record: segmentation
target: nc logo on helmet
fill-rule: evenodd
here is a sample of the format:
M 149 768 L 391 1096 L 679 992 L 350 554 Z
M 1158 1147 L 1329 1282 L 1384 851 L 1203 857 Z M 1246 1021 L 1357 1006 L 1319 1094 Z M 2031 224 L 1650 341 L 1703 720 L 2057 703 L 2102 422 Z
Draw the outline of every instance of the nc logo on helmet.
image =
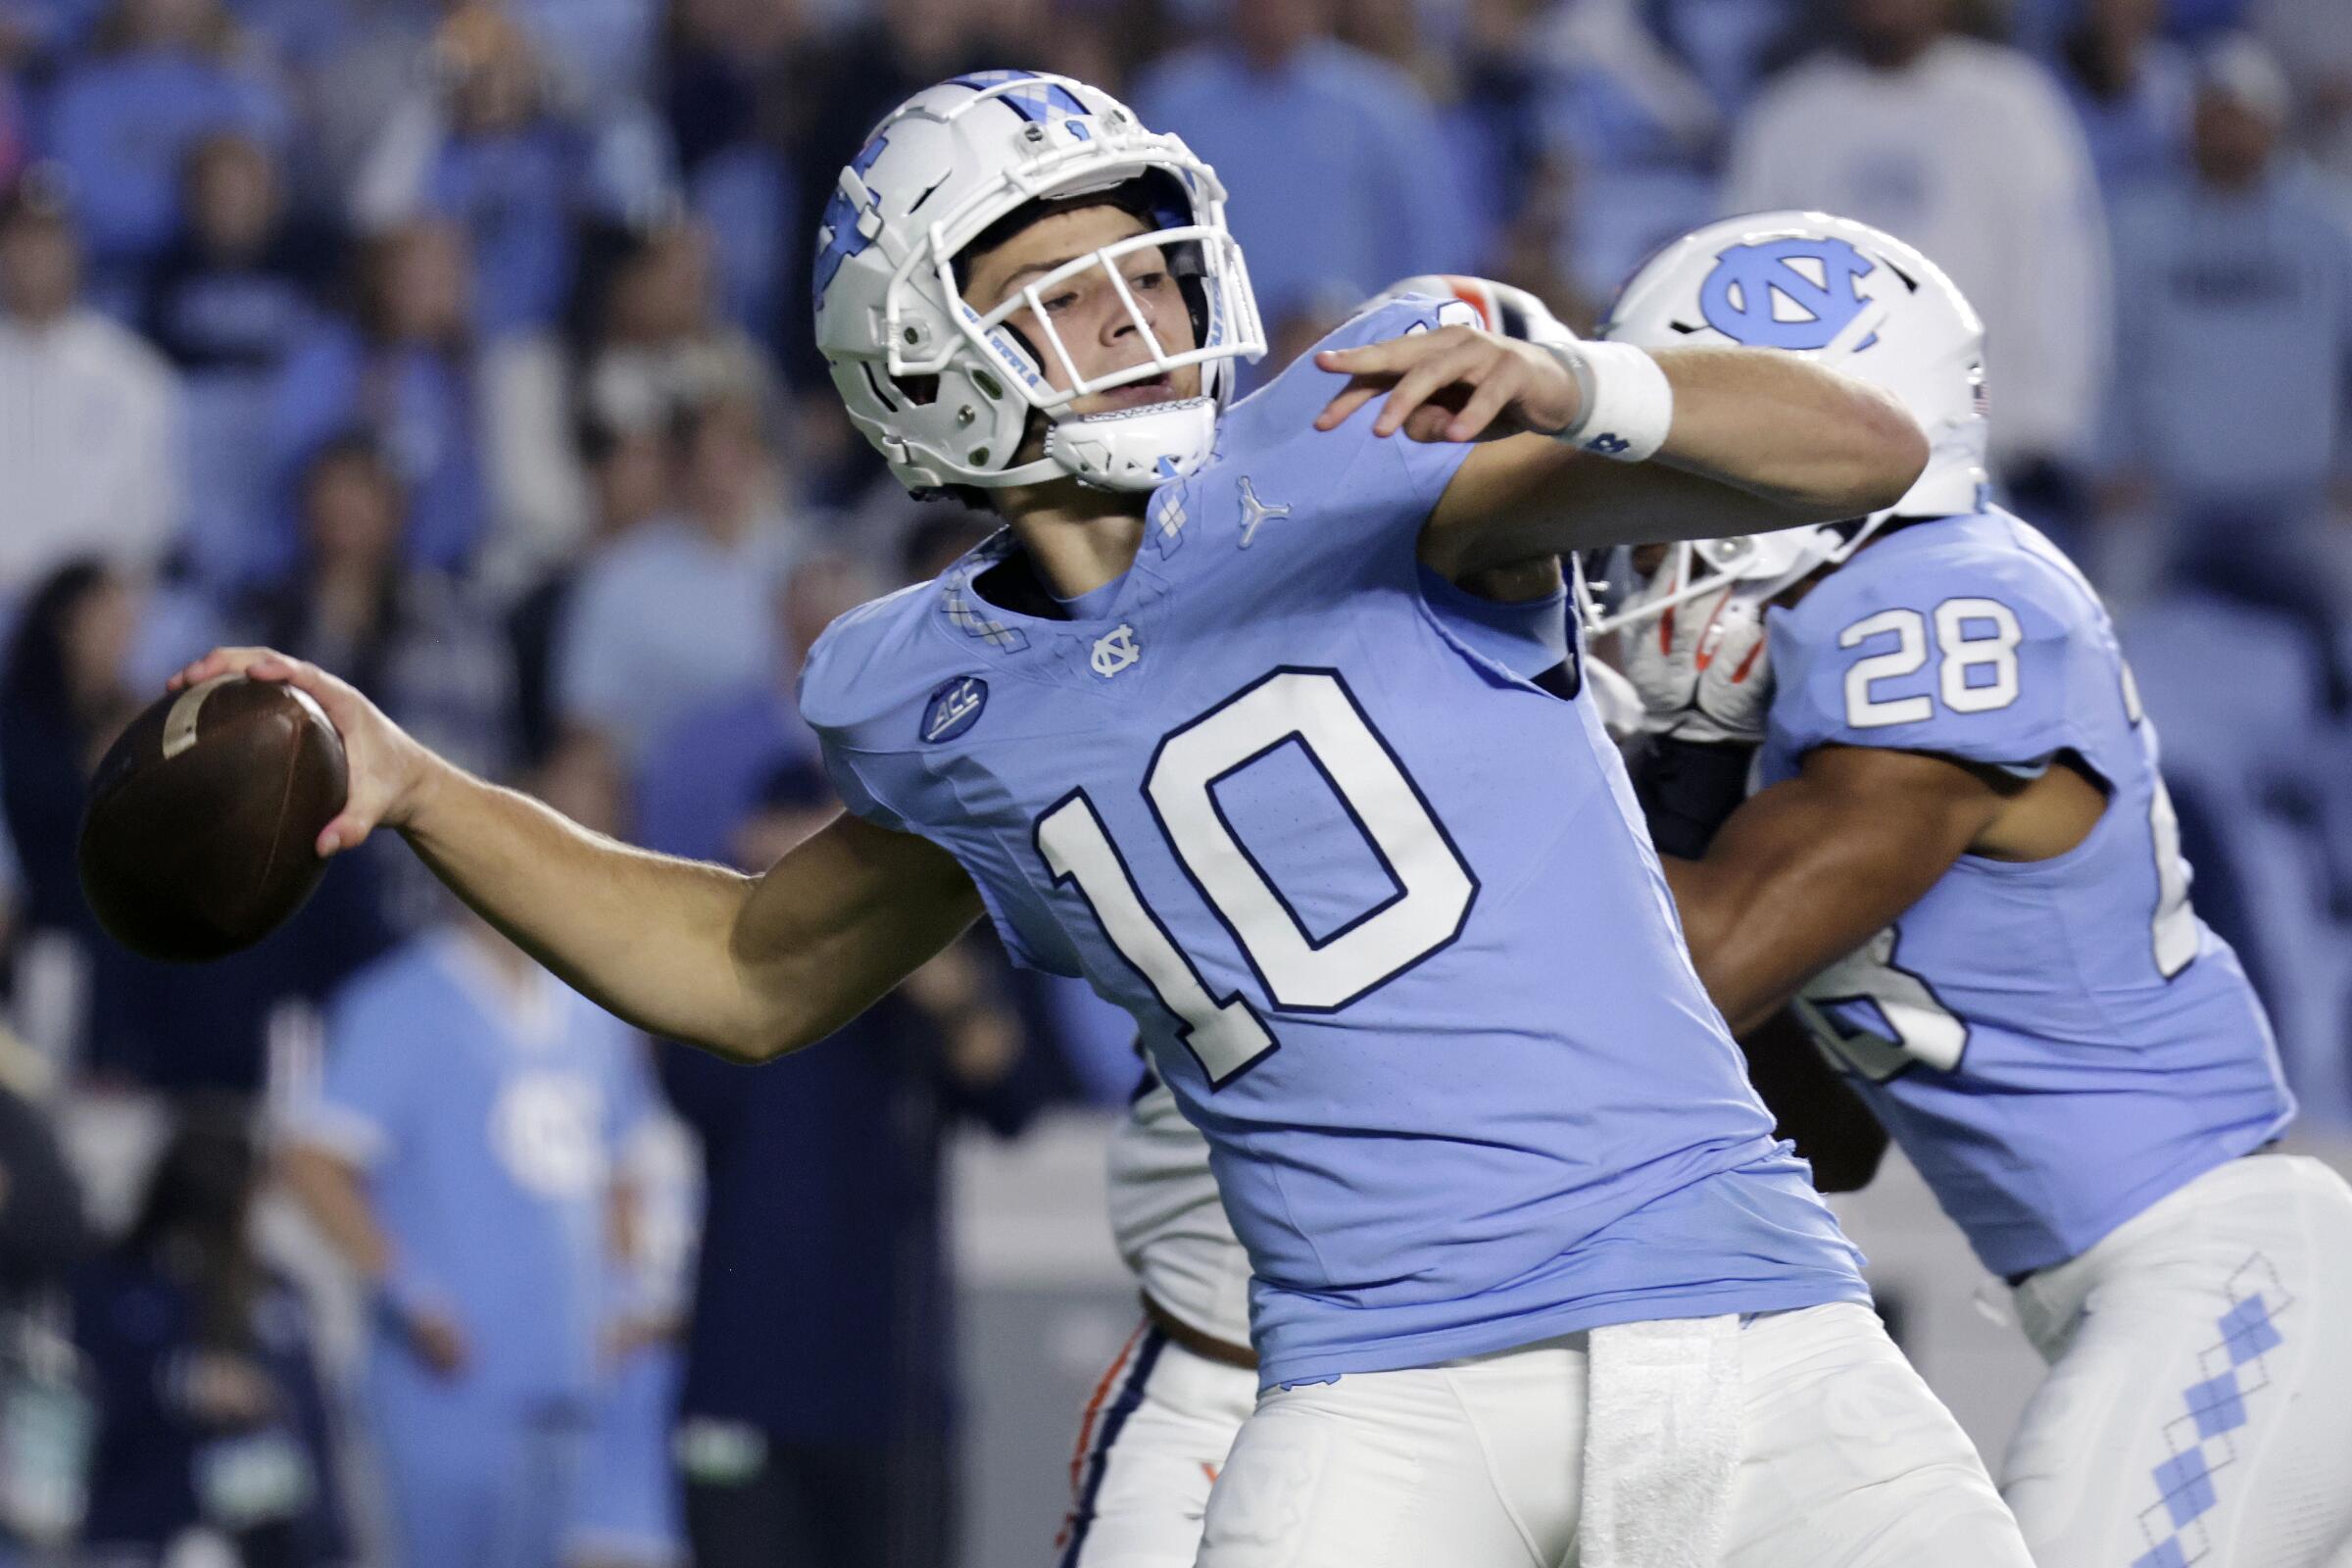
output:
M 1877 267 L 1842 238 L 1796 236 L 1732 246 L 1720 254 L 1716 266 L 1699 288 L 1699 309 L 1706 322 L 1737 344 L 1799 351 L 1826 349 L 1867 305 L 1856 284 Z

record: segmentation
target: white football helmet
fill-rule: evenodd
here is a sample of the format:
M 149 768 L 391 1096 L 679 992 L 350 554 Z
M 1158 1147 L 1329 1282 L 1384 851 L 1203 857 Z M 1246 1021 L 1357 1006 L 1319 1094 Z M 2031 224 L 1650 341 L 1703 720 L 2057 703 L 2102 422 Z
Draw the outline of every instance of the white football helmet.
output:
M 1928 467 L 1895 506 L 1855 522 L 1676 545 L 1645 586 L 1630 580 L 1622 553 L 1598 576 L 1621 591 L 1610 607 L 1587 588 L 1579 597 L 1588 629 L 1596 635 L 1649 617 L 1733 581 L 1788 587 L 1819 567 L 1847 560 L 1889 516 L 1966 514 L 1984 505 L 1986 434 L 1983 322 L 1942 270 L 1906 242 L 1864 223 L 1818 212 L 1785 211 L 1730 218 L 1701 227 L 1669 244 L 1635 272 L 1608 311 L 1598 336 L 1650 348 L 1711 343 L 1770 347 L 1822 363 L 1886 389 L 1917 418 L 1932 442 Z
M 1196 468 L 1210 455 L 1218 414 L 1232 393 L 1240 360 L 1262 356 L 1265 338 L 1239 247 L 1224 222 L 1224 187 L 1177 136 L 1152 132 L 1111 96 L 1068 78 L 1012 70 L 958 75 L 914 95 L 884 120 L 841 177 L 822 217 L 812 276 L 816 340 L 855 425 L 877 447 L 901 481 L 918 495 L 954 484 L 996 488 L 1070 475 L 1102 488 L 1144 491 Z M 1154 228 L 1068 262 L 983 315 L 962 300 L 955 266 L 965 246 L 1026 203 L 1115 191 Z M 1087 381 L 1043 309 L 1041 293 L 1092 268 L 1102 268 L 1152 356 L 1145 363 Z M 1173 355 L 1161 349 L 1118 269 L 1120 256 L 1160 246 L 1193 317 L 1196 347 Z M 1078 418 L 1064 412 L 1076 398 L 1200 365 L 1202 396 Z M 1052 419 L 1043 459 L 1015 464 L 1033 410 Z M 1044 341 L 1032 344 L 1008 320 L 1025 308 Z M 1059 391 L 1049 384 L 1040 356 L 1050 356 L 1070 385 Z

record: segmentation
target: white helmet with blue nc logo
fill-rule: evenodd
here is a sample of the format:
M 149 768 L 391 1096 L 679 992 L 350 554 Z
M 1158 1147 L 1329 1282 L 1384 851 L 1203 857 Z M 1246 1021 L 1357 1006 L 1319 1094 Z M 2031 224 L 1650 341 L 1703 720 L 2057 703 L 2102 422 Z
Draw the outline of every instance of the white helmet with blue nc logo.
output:
M 1240 360 L 1261 356 L 1265 340 L 1239 248 L 1224 223 L 1224 187 L 1177 136 L 1152 132 L 1111 96 L 1068 78 L 1012 70 L 963 74 L 919 92 L 885 119 L 842 176 L 821 220 L 813 274 L 816 340 L 856 426 L 876 446 L 901 481 L 918 495 L 953 485 L 998 488 L 1071 475 L 1102 489 L 1147 490 L 1198 467 L 1210 455 L 1218 413 L 1231 397 Z M 1113 193 L 1153 227 L 1036 277 L 985 314 L 963 301 L 956 270 L 960 252 L 1027 203 Z M 1042 307 L 1041 292 L 1090 269 L 1102 268 L 1152 354 L 1145 363 L 1085 380 Z M 1196 348 L 1172 354 L 1160 348 L 1118 270 L 1121 255 L 1159 246 L 1192 314 Z M 1202 395 L 1080 418 L 1066 412 L 1075 399 L 1199 365 Z M 1034 413 L 1050 419 L 1043 458 L 1015 462 Z M 1069 386 L 1051 386 L 1044 364 L 1057 365 Z M 1010 321 L 1027 310 L 1035 343 Z
M 1971 513 L 1984 504 L 1986 434 L 1983 324 L 1973 308 L 1942 270 L 1911 245 L 1870 225 L 1818 212 L 1783 211 L 1731 218 L 1701 227 L 1662 248 L 1624 284 L 1597 336 L 1648 348 L 1712 344 L 1773 348 L 1829 366 L 1886 390 L 1922 424 L 1932 445 L 1928 466 L 1896 506 L 1850 524 L 1679 546 L 1651 588 L 1615 612 L 1589 608 L 1588 623 L 1598 632 L 1655 613 L 1731 580 L 1788 585 L 1820 566 L 1845 561 L 1887 517 Z

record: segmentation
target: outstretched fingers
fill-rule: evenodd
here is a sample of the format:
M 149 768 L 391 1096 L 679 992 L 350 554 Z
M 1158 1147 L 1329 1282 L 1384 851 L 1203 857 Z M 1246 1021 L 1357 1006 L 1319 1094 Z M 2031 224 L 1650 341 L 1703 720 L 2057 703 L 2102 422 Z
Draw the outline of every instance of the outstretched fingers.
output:
M 1420 333 L 1346 349 L 1319 351 L 1315 356 L 1316 367 L 1329 372 L 1348 375 L 1352 379 L 1313 422 L 1316 429 L 1326 431 L 1337 428 L 1380 392 L 1389 387 L 1426 352 L 1426 347 L 1436 334 Z
M 1402 431 L 1411 439 L 1429 441 L 1467 441 L 1494 421 L 1515 393 L 1517 379 L 1506 372 L 1513 360 L 1488 334 L 1464 327 L 1451 327 L 1345 350 L 1322 351 L 1315 359 L 1319 368 L 1352 377 L 1315 420 L 1317 430 L 1335 429 L 1373 399 L 1387 393 L 1372 433 L 1384 438 Z M 1433 399 L 1455 385 L 1471 389 L 1461 413 L 1433 408 Z
M 1476 440 L 1508 408 L 1519 390 L 1519 377 L 1510 370 L 1513 362 L 1505 360 L 1493 367 L 1477 384 L 1467 402 L 1445 425 L 1442 440 L 1458 443 Z

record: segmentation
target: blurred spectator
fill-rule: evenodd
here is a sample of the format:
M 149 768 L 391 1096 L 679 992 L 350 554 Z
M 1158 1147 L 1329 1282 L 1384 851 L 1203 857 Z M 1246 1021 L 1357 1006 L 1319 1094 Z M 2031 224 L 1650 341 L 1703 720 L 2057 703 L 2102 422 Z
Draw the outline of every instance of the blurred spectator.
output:
M 2109 354 L 2110 291 L 2105 224 L 2082 132 L 2046 71 L 2016 51 L 1951 33 L 1954 0 L 1843 0 L 1846 49 L 1816 55 L 1765 90 L 1736 134 L 1725 205 L 1732 212 L 1799 207 L 1821 208 L 1884 227 L 1936 258 L 1985 318 L 1993 465 L 2029 516 L 2052 531 L 2064 531 L 2077 509 L 2075 477 L 2088 459 Z
M 662 0 L 505 0 L 518 21 L 527 28 L 567 95 L 593 104 L 643 97 L 648 86 L 649 69 L 663 7 Z
M 1468 217 L 1429 100 L 1411 77 L 1388 63 L 1331 39 L 1326 0 L 1235 0 L 1218 30 L 1231 36 L 1167 57 L 1135 84 L 1135 108 L 1152 128 L 1176 133 L 1216 170 L 1230 191 L 1229 218 L 1249 256 L 1251 279 L 1270 331 L 1294 316 L 1314 315 L 1324 297 L 1359 299 L 1397 278 L 1419 272 L 1480 270 L 1488 260 L 1464 242 Z
M 778 473 L 756 408 L 741 399 L 724 399 L 678 416 L 672 437 L 675 512 L 626 531 L 586 565 L 559 635 L 555 685 L 561 722 L 601 736 L 625 767 L 633 767 L 656 725 L 706 699 L 764 678 L 774 663 L 768 599 L 797 542 L 780 507 Z
M 662 430 L 682 414 L 722 399 L 742 400 L 765 416 L 775 406 L 775 386 L 766 356 L 742 328 L 724 318 L 716 306 L 710 231 L 700 222 L 687 220 L 606 237 L 585 302 L 590 319 L 578 368 L 576 403 L 588 422 L 612 439 Z M 604 528 L 593 504 L 585 508 L 592 527 Z
M 294 1194 L 374 1300 L 364 1379 L 365 1415 L 379 1451 L 402 1568 L 548 1568 L 555 1560 L 596 1382 L 614 1156 L 652 1105 L 638 1038 L 468 914 L 407 945 L 351 982 L 332 1007 L 324 1083 L 315 1103 L 291 1112 L 282 1170 Z
M 68 171 L 93 256 L 102 268 L 140 261 L 168 245 L 178 227 L 181 170 L 186 154 L 205 134 L 238 130 L 279 147 L 290 134 L 290 108 L 261 58 L 239 31 L 220 0 L 116 0 L 94 36 L 91 56 L 66 70 L 50 108 L 45 144 Z
M 2177 174 L 2184 159 L 2193 93 L 2190 65 L 2180 47 L 2162 38 L 2163 0 L 2086 0 L 2080 23 L 2063 38 L 2060 54 L 2061 80 L 2082 124 L 2097 178 L 2108 199 L 2132 185 Z
M 1672 43 L 1704 31 L 1715 11 L 1702 4 L 1676 8 L 1637 6 L 1630 0 L 1576 0 L 1556 11 L 1520 53 L 1541 88 L 1530 112 L 1544 158 L 1566 181 L 1557 191 L 1542 187 L 1547 170 L 1530 166 L 1523 198 L 1555 204 L 1563 264 L 1572 270 L 1578 294 L 1602 302 L 1653 250 L 1713 215 L 1718 164 L 1731 107 L 1712 82 L 1678 54 Z M 1769 25 L 1780 7 L 1755 6 L 1747 22 Z M 1735 90 L 1743 99 L 1749 83 L 1741 79 Z
M 1656 41 L 1700 83 L 1728 122 L 1744 109 L 1776 61 L 1786 56 L 1793 31 L 1813 18 L 1804 0 L 1653 0 L 1638 7 Z
M 28 110 L 25 91 L 14 73 L 0 73 L 0 188 L 11 186 L 20 178 L 32 158 L 33 134 L 27 120 Z M 4 47 L 6 22 L 0 18 L 0 47 Z
M 686 1560 L 685 1525 L 672 1443 L 683 1359 L 684 1306 L 701 1209 L 700 1160 L 691 1136 L 673 1116 L 654 1117 L 618 1155 L 616 1225 L 619 1251 L 610 1272 L 609 1303 L 601 1341 L 602 1380 L 573 1508 L 568 1514 L 563 1553 L 564 1568 L 682 1568 Z
M 96 1373 L 101 1397 L 86 1543 L 108 1568 L 153 1568 L 191 1548 L 193 1536 L 209 1535 L 227 1547 L 223 1560 L 240 1568 L 327 1568 L 350 1560 L 311 1327 L 299 1293 L 275 1276 L 257 1250 L 251 1227 L 259 1159 L 239 1102 L 217 1099 L 190 1102 L 151 1175 L 137 1219 L 119 1246 L 84 1271 L 75 1291 L 74 1331 Z
M 667 852 L 702 858 L 726 858 L 725 825 L 746 817 L 763 783 L 784 767 L 815 761 L 815 737 L 799 715 L 793 695 L 808 649 L 833 619 L 870 597 L 871 580 L 845 556 L 828 553 L 807 557 L 780 582 L 773 602 L 779 657 L 771 669 L 684 710 L 665 715 L 638 770 L 634 838 Z
M 366 247 L 359 262 L 357 318 L 320 321 L 287 362 L 275 391 L 271 416 L 272 466 L 283 517 L 256 546 L 243 576 L 264 581 L 288 571 L 295 559 L 300 476 L 317 447 L 331 437 L 363 429 L 373 435 L 408 490 L 412 512 L 404 552 L 412 562 L 446 569 L 463 565 L 483 535 L 485 503 L 477 442 L 478 414 L 468 328 L 469 266 L 463 232 L 442 221 L 419 221 L 379 236 Z
M 587 1416 L 580 1462 L 559 1528 L 562 1568 L 682 1568 L 685 1546 L 682 1502 L 670 1446 L 682 1361 L 683 1301 L 700 1214 L 700 1177 L 690 1137 L 676 1118 L 656 1107 L 612 1148 L 609 1246 L 597 1329 L 597 1380 Z M 591 749 L 573 748 L 531 774 L 545 803 L 593 832 L 619 832 L 620 784 Z M 643 1080 L 647 1042 L 633 1038 L 634 1072 Z
M 2300 140 L 2337 175 L 2352 177 L 2352 8 L 2326 0 L 2252 0 L 2248 19 L 2260 37 L 2273 49 L 2289 75 L 2299 111 L 2296 128 Z
M 72 1273 L 88 1255 L 92 1239 L 81 1183 L 66 1156 L 56 1127 L 59 1077 L 55 1062 L 0 1025 L 0 1403 L 10 1414 L 0 1426 L 0 1562 L 46 1562 L 46 1554 L 16 1555 L 20 1545 L 54 1545 L 79 1535 L 89 1516 L 90 1449 L 100 1424 L 86 1362 L 69 1341 Z
M 961 943 L 831 1039 L 754 1070 L 671 1047 L 662 1065 L 672 1103 L 701 1137 L 709 1200 L 688 1345 L 678 1442 L 696 1568 L 768 1568 L 779 1562 L 821 1562 L 837 1568 L 942 1568 L 955 1559 L 953 1407 L 956 1337 L 943 1229 L 940 1146 L 950 1122 L 963 1115 L 1009 1134 L 1036 1109 L 1039 1090 L 1017 1024 L 996 999 L 988 967 Z M 669 848 L 693 855 L 714 849 L 743 868 L 765 867 L 837 811 L 821 771 L 804 760 L 756 786 L 737 813 L 702 822 Z
M 790 162 L 783 155 L 780 116 L 788 95 L 761 89 L 781 77 L 797 51 L 806 51 L 802 7 L 796 0 L 672 0 L 662 71 L 662 103 L 692 208 L 712 227 L 721 303 L 730 320 L 763 336 L 771 331 L 789 255 L 797 266 L 799 202 Z
M 0 210 L 0 599 L 19 591 L 69 553 L 101 553 L 128 565 L 146 564 L 160 556 L 180 523 L 184 501 L 178 451 L 179 393 L 170 367 L 135 334 L 80 303 L 80 253 L 73 219 L 52 185 L 33 175 L 21 183 Z
M 584 395 L 593 416 L 614 427 L 645 428 L 662 424 L 680 410 L 708 405 L 721 398 L 743 401 L 764 412 L 772 403 L 772 384 L 759 348 L 743 330 L 721 318 L 717 306 L 710 231 L 698 222 L 677 222 L 633 236 L 615 259 L 603 292 L 595 344 L 586 369 Z
M 427 745 L 477 772 L 497 777 L 510 762 L 514 703 L 513 672 L 495 619 L 463 586 L 443 573 L 410 564 L 402 550 L 409 504 L 399 479 L 381 449 L 364 433 L 330 440 L 308 463 L 300 485 L 303 553 L 294 578 L 252 595 L 244 610 L 251 642 L 274 647 L 330 668 L 368 692 L 395 720 Z
M 190 149 L 182 174 L 183 220 L 176 237 L 148 270 L 140 323 L 149 339 L 185 372 L 270 370 L 283 360 L 308 322 L 333 258 L 327 238 L 291 221 L 273 152 L 243 133 L 223 132 L 204 137 Z
M 190 503 L 185 542 L 191 564 L 207 582 L 231 581 L 270 515 L 267 420 L 276 374 L 317 319 L 317 301 L 331 256 L 324 238 L 290 220 L 275 159 L 268 148 L 239 132 L 208 135 L 190 151 L 183 180 L 183 220 L 179 235 L 147 270 L 141 318 L 145 335 L 181 370 Z
M 39 1313 L 49 1303 L 45 1293 L 69 1283 L 70 1272 L 87 1258 L 93 1240 L 79 1181 L 68 1161 L 55 1125 L 58 1075 L 54 1065 L 5 1028 L 0 1028 L 0 1347 L 21 1327 L 21 1313 Z M 0 1527 L 6 1527 L 5 1506 L 0 1504 Z M 0 1349 L 0 1365 L 9 1352 Z
M 31 592 L 18 616 L 0 685 L 0 756 L 7 759 L 0 785 L 10 833 L 22 860 L 25 924 L 94 937 L 97 927 L 80 896 L 74 855 L 89 771 L 139 705 L 122 683 L 122 669 L 139 613 L 138 598 L 125 579 L 94 559 L 81 558 L 60 566 Z
M 1467 199 L 1491 228 L 1518 215 L 1536 165 L 1544 157 L 1538 112 L 1547 74 L 1533 57 L 1532 42 L 1540 7 L 1535 0 L 1478 0 L 1465 8 L 1460 45 L 1462 93 L 1448 127 L 1456 162 L 1468 181 Z
M 543 60 L 529 34 L 513 18 L 485 0 L 470 0 L 455 9 L 436 35 L 433 55 L 442 90 L 413 101 L 391 119 L 358 177 L 352 208 L 361 226 L 374 232 L 429 215 L 458 223 L 471 239 L 479 285 L 473 322 L 486 339 L 550 326 L 559 319 L 573 281 L 576 222 L 590 212 L 616 221 L 657 218 L 668 204 L 671 190 L 665 142 L 643 117 L 596 126 L 557 113 Z
M 2278 150 L 2290 108 L 2283 74 L 2260 44 L 2240 35 L 2204 52 L 2192 143 L 2193 171 L 2120 204 L 2116 220 L 2119 283 L 2133 308 L 2122 318 L 2113 415 L 2118 506 L 2152 499 L 2171 524 L 2174 573 L 2184 583 L 2284 611 L 2306 627 L 2336 712 L 2352 712 L 2352 677 L 2343 641 L 2345 592 L 2324 525 L 2330 488 L 2352 475 L 2352 444 L 2345 439 L 2346 374 L 2352 364 L 2352 238 L 2308 174 Z M 2184 400 L 2179 388 L 2194 385 L 2204 393 Z
M 670 505 L 669 436 L 666 427 L 625 428 L 591 417 L 582 420 L 579 441 L 581 462 L 587 470 L 593 500 L 585 553 L 593 560 L 625 532 L 666 512 Z M 516 674 L 518 741 L 522 757 L 530 762 L 546 757 L 558 743 L 560 729 L 554 686 L 558 639 L 582 569 L 578 562 L 567 560 L 517 600 L 506 619 Z

